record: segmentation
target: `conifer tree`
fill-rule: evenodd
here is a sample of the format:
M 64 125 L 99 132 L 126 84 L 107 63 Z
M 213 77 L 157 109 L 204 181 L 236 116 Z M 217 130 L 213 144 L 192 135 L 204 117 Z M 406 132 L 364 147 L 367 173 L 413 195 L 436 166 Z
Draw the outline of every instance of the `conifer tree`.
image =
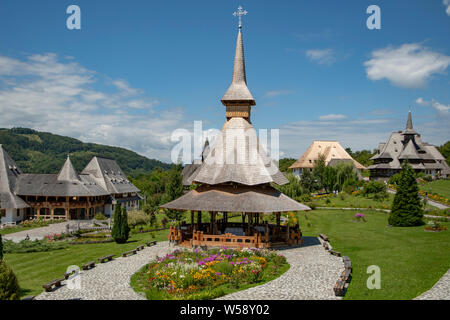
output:
M 3 258 L 3 248 L 2 235 L 0 235 L 0 262 Z
M 3 260 L 0 260 L 0 300 L 18 300 L 20 295 L 20 289 L 17 278 L 14 273 L 12 269 L 8 266 L 6 264 Z
M 111 231 L 111 235 L 113 239 L 114 239 L 116 243 L 122 243 L 121 231 L 122 219 L 121 205 L 119 203 L 115 205 L 115 208 L 113 218 L 113 226 Z
M 124 244 L 129 238 L 129 233 L 130 229 L 128 223 L 128 219 L 126 207 L 125 206 L 122 208 L 121 225 L 120 224 L 121 232 L 121 239 L 123 242 Z
M 388 221 L 389 225 L 406 227 L 407 226 L 416 226 L 424 224 L 422 219 L 423 215 L 422 205 L 418 191 L 419 190 L 414 172 L 410 164 L 406 161 L 403 165 L 400 175 L 401 175 L 396 195 L 395 195 Z

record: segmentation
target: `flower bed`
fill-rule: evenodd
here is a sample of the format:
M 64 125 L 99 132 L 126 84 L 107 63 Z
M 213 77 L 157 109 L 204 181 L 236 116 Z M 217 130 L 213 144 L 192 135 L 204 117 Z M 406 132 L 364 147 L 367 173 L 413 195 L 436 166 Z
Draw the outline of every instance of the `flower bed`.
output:
M 226 294 L 270 281 L 285 272 L 289 267 L 285 257 L 267 249 L 247 249 L 238 250 L 222 248 L 222 249 L 201 250 L 197 249 L 191 250 L 177 250 L 148 264 L 132 277 L 132 285 L 136 291 L 145 293 L 147 298 L 152 300 L 181 299 L 194 300 L 215 298 Z
M 447 198 L 436 193 L 432 193 L 430 192 L 426 193 L 425 191 L 421 190 L 419 190 L 419 194 L 423 197 L 428 197 L 428 199 L 433 201 L 441 203 L 445 205 L 450 205 L 450 200 Z

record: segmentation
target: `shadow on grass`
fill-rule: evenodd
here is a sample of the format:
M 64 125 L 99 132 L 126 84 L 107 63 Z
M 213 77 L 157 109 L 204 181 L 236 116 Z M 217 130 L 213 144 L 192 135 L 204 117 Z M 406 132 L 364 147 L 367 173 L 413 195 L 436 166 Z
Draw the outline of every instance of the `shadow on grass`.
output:
M 303 242 L 301 245 L 295 245 L 279 247 L 275 248 L 277 250 L 286 250 L 298 248 L 314 246 L 321 245 L 321 243 L 317 237 L 309 236 L 304 236 L 303 238 L 302 236 Z

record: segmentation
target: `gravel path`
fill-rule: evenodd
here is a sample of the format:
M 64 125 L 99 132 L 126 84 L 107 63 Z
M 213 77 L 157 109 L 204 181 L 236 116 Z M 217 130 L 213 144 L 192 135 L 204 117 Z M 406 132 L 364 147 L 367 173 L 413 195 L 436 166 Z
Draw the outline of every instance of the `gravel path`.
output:
M 11 240 L 18 242 L 25 239 L 28 235 L 31 240 L 41 240 L 47 235 L 59 233 L 67 233 L 67 225 L 69 225 L 69 231 L 73 231 L 79 228 L 77 227 L 84 228 L 94 227 L 95 220 L 73 220 L 69 221 L 58 223 L 49 224 L 48 226 L 31 229 L 8 234 L 3 236 L 4 239 Z
M 314 237 L 305 237 L 305 242 L 301 247 L 291 248 L 284 250 L 279 250 L 281 254 L 285 255 L 290 265 L 290 269 L 277 279 L 263 285 L 238 292 L 223 297 L 220 299 L 270 299 L 274 300 L 295 299 L 340 299 L 334 296 L 333 288 L 343 269 L 342 258 L 331 255 L 323 248 L 320 241 Z M 130 277 L 157 255 L 162 256 L 175 249 L 166 242 L 162 242 L 152 247 L 147 247 L 135 255 L 125 258 L 118 258 L 103 264 L 97 264 L 95 268 L 81 272 L 81 289 L 70 289 L 65 285 L 49 293 L 45 292 L 37 296 L 36 299 L 43 300 L 63 300 L 72 299 L 95 300 L 134 300 L 145 299 L 130 287 Z
M 414 299 L 416 300 L 450 300 L 450 268 L 445 275 L 429 290 L 419 296 Z
M 69 289 L 67 285 L 63 281 L 63 286 L 51 292 L 44 292 L 37 296 L 35 300 L 133 300 L 141 300 L 146 298 L 140 295 L 133 290 L 130 285 L 130 277 L 135 273 L 143 266 L 158 256 L 162 256 L 173 250 L 167 241 L 158 243 L 154 246 L 148 247 L 134 255 L 124 258 L 120 257 L 103 264 L 98 263 L 94 268 L 80 273 L 81 279 L 81 289 Z
M 334 295 L 333 287 L 344 269 L 342 258 L 329 254 L 323 247 L 318 239 L 314 237 L 305 237 L 305 241 L 302 247 L 280 250 L 280 253 L 286 257 L 290 265 L 290 269 L 279 277 L 265 284 L 245 290 L 237 292 L 218 298 L 222 300 L 237 300 L 241 299 L 250 300 L 307 300 L 342 299 Z

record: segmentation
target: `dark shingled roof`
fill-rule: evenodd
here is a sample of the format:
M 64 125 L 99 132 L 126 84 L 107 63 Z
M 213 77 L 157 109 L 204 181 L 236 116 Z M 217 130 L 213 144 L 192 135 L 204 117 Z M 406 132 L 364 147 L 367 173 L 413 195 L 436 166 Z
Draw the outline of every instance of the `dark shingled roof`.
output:
M 237 189 L 230 185 L 219 185 L 211 186 L 203 185 L 173 201 L 161 206 L 168 209 L 181 210 L 212 211 L 227 212 L 246 212 L 255 213 L 262 212 L 267 213 L 276 212 L 301 211 L 312 210 L 307 206 L 299 203 L 270 186 L 239 186 Z
M 24 195 L 35 196 L 53 196 L 57 197 L 61 196 L 98 196 L 109 195 L 109 192 L 104 189 L 93 179 L 87 175 L 79 175 L 79 180 L 68 181 L 66 180 L 59 180 L 57 174 L 21 174 L 16 187 L 16 194 L 26 196 Z
M 0 143 L 0 208 L 4 209 L 9 208 L 13 208 L 17 209 L 29 207 L 20 197 L 13 193 L 13 191 L 16 186 L 18 178 L 21 174 L 21 170 L 17 166 L 13 160 L 3 148 Z
M 379 153 L 370 158 L 376 162 L 368 168 L 372 170 L 379 169 L 390 169 L 401 170 L 401 161 L 406 160 L 410 161 L 413 168 L 419 170 L 433 169 L 440 170 L 442 174 L 446 168 L 445 159 L 435 146 L 434 146 L 422 141 L 421 137 L 413 128 L 412 123 L 411 112 L 409 112 L 405 131 L 393 132 L 387 142 L 383 144 L 380 144 Z M 385 162 L 389 159 L 388 163 Z
M 83 170 L 81 174 L 90 174 L 94 179 L 97 183 L 107 190 L 112 194 L 128 193 L 139 192 L 140 190 L 133 185 L 127 178 L 123 172 L 120 168 L 116 161 L 109 159 L 98 157 L 94 157 Z

